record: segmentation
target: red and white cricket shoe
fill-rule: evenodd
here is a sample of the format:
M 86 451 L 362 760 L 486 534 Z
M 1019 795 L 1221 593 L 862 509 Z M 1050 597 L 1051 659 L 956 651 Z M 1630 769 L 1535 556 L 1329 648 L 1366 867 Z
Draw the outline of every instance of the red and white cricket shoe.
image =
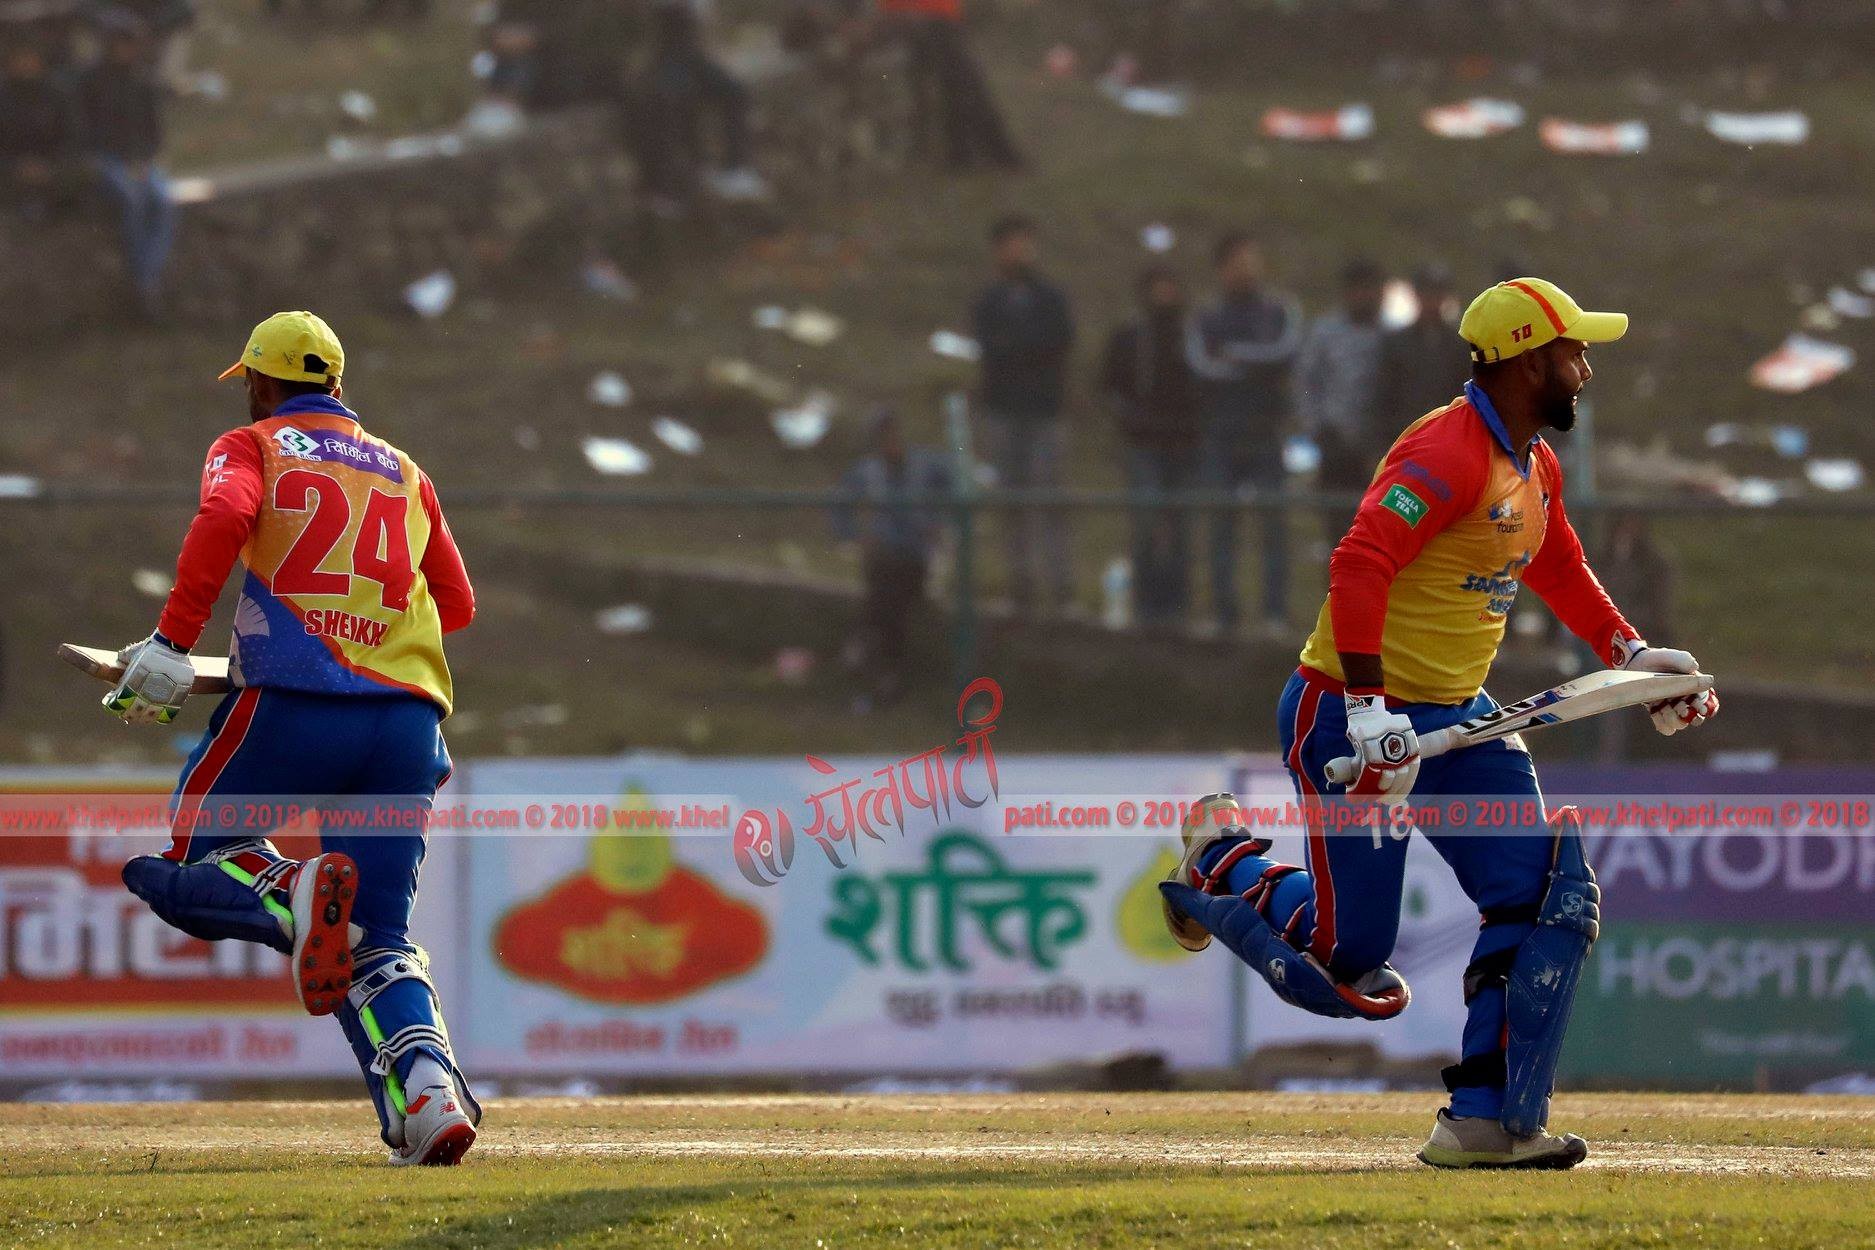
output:
M 412 1076 L 421 1080 L 419 1073 L 444 1076 L 441 1081 L 428 1081 L 411 1096 L 407 1093 L 403 1130 L 406 1145 L 392 1150 L 390 1161 L 395 1165 L 451 1166 L 457 1164 L 477 1140 L 477 1131 L 470 1117 L 463 1109 L 454 1084 L 438 1066 L 419 1063 Z
M 338 1010 L 350 989 L 352 972 L 350 919 L 357 891 L 358 875 L 354 861 L 344 853 L 326 852 L 303 861 L 289 891 L 294 924 L 292 962 L 293 981 L 301 1004 L 310 1015 L 328 1015 Z

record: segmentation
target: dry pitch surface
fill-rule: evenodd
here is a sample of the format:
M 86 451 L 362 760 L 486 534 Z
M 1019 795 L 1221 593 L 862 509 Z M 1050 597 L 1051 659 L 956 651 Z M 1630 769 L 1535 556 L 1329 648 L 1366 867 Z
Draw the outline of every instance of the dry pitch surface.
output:
M 1875 1100 L 1789 1097 L 1572 1096 L 1558 1103 L 1556 1123 L 1591 1139 L 1590 1161 L 1572 1174 L 1450 1174 L 1425 1169 L 1412 1158 L 1435 1106 L 1433 1096 L 1147 1095 L 1068 1094 L 988 1096 L 754 1096 L 494 1101 L 480 1143 L 461 1169 L 414 1172 L 384 1166 L 366 1108 L 330 1102 L 0 1107 L 0 1245 L 355 1246 L 381 1250 L 467 1246 L 760 1245 L 1384 1246 L 1875 1246 Z

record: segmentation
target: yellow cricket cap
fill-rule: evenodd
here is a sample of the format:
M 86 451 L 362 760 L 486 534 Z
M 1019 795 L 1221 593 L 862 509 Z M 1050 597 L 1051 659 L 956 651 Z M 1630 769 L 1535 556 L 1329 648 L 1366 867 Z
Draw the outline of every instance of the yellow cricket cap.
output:
M 336 335 L 320 317 L 305 311 L 278 312 L 255 327 L 241 358 L 219 376 L 219 381 L 242 374 L 249 369 L 283 380 L 334 385 L 340 381 L 344 367 L 344 353 Z
M 1473 361 L 1487 363 L 1508 359 L 1563 337 L 1590 343 L 1612 342 L 1621 338 L 1628 328 L 1629 317 L 1622 313 L 1585 311 L 1557 285 L 1537 277 L 1516 278 L 1488 288 L 1471 303 L 1460 322 L 1459 334 L 1471 345 Z

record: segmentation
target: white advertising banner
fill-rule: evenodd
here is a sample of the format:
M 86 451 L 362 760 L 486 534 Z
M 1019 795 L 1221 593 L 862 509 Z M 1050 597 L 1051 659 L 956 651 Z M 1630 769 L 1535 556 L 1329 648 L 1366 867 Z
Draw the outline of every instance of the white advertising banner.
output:
M 282 955 L 245 942 L 203 943 L 166 926 L 122 885 L 120 867 L 133 855 L 161 852 L 169 841 L 163 814 L 170 781 L 160 775 L 0 775 L 0 1078 L 33 1081 L 100 1078 L 258 1080 L 357 1073 L 356 1064 L 335 1020 L 308 1016 L 297 1002 Z M 424 890 L 414 928 L 419 940 L 448 939 L 457 929 L 453 889 Z M 274 839 L 286 854 L 309 855 L 317 847 L 310 825 L 280 832 Z M 425 876 L 448 877 L 458 845 L 433 845 Z
M 1080 804 L 1110 804 L 1118 793 L 1197 796 L 1223 781 L 1215 758 L 999 759 L 1001 799 L 992 797 L 979 761 L 967 772 L 950 760 L 951 801 L 921 808 L 907 802 L 902 827 L 833 841 L 840 868 L 814 838 L 811 795 L 841 791 L 819 760 L 632 760 L 476 764 L 467 778 L 475 803 L 537 812 L 550 825 L 558 809 L 610 804 L 622 809 L 712 813 L 712 828 L 553 830 L 473 839 L 469 907 L 477 927 L 466 993 L 473 1030 L 460 1038 L 475 1065 L 494 1071 L 657 1073 L 756 1071 L 942 1071 L 1021 1068 L 1151 1049 L 1184 1066 L 1225 1061 L 1228 959 L 1188 957 L 1171 942 L 1160 922 L 1156 883 L 1169 866 L 1172 836 L 1101 836 L 1058 829 L 1007 829 L 1012 808 L 1074 795 Z M 737 865 L 735 829 L 773 821 L 767 864 Z M 877 778 L 904 761 L 865 760 L 838 768 L 838 778 Z M 777 856 L 772 840 L 783 823 L 799 828 L 791 855 Z M 845 796 L 866 811 L 868 798 L 855 786 Z M 923 776 L 904 791 L 932 794 Z
M 1182 804 L 1227 785 L 1281 802 L 1290 790 L 1274 760 L 1233 767 L 1219 756 L 1001 757 L 994 797 L 978 762 L 949 761 L 950 803 L 930 802 L 929 774 L 906 777 L 903 761 L 617 759 L 475 763 L 466 770 L 469 800 L 487 829 L 518 822 L 516 833 L 469 838 L 466 980 L 451 1011 L 458 1043 L 471 1067 L 493 1073 L 951 1072 L 1018 1069 L 1155 1051 L 1180 1068 L 1230 1063 L 1232 979 L 1249 974 L 1221 948 L 1190 956 L 1173 945 L 1161 922 L 1157 883 L 1173 865 Z M 1248 1046 L 1309 1040 L 1365 1041 L 1405 1056 L 1455 1049 L 1462 1017 L 1458 984 L 1477 917 L 1435 855 L 1418 847 L 1410 860 L 1399 963 L 1415 983 L 1416 1002 L 1403 1019 L 1385 1025 L 1320 1019 L 1283 1005 L 1250 976 Z M 1277 856 L 1300 863 L 1300 834 L 1281 836 Z

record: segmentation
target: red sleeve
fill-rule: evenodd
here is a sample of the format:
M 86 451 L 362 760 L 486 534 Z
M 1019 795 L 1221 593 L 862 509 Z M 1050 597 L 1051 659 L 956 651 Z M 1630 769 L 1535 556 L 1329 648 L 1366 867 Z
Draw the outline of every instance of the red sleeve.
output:
M 1523 580 L 1569 630 L 1589 645 L 1604 662 L 1610 662 L 1611 644 L 1615 637 L 1631 638 L 1640 636 L 1618 610 L 1588 564 L 1579 536 L 1566 516 L 1563 500 L 1563 478 L 1560 464 L 1553 451 L 1543 444 L 1537 454 L 1542 457 L 1553 485 L 1548 494 L 1545 540 L 1525 571 Z
M 1434 536 L 1476 507 L 1488 474 L 1490 448 L 1480 422 L 1458 413 L 1429 420 L 1396 443 L 1362 500 L 1351 528 L 1330 557 L 1329 610 L 1337 651 L 1351 654 L 1380 655 L 1391 582 Z
M 261 503 L 262 469 L 260 453 L 249 430 L 237 429 L 224 434 L 210 447 L 203 471 L 199 508 L 186 534 L 178 560 L 176 579 L 158 623 L 158 632 L 181 648 L 191 648 L 199 641 L 228 575 L 254 527 Z
M 438 608 L 442 631 L 447 634 L 465 628 L 475 616 L 474 594 L 464 563 L 443 514 L 432 483 L 426 474 L 420 474 L 420 500 L 431 526 L 430 538 L 420 563 L 431 596 Z

